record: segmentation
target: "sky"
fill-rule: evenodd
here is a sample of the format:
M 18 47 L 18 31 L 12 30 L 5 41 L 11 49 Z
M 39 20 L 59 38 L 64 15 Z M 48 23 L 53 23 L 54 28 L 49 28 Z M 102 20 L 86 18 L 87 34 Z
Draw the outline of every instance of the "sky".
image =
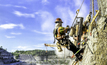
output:
M 10 52 L 14 52 L 16 50 L 32 50 L 37 49 L 46 50 L 46 46 L 45 48 L 44 43 L 48 43 L 53 44 L 54 39 L 53 34 L 53 30 L 55 26 L 55 22 L 54 24 L 56 18 L 61 18 L 64 23 L 62 24 L 64 28 L 65 27 L 68 25 L 71 26 L 74 19 L 76 15 L 76 10 L 80 8 L 80 6 L 83 0 L 0 0 L 0 35 L 0 46 L 1 46 L 5 49 L 6 49 Z M 78 16 L 83 17 L 84 17 L 85 19 L 86 15 L 88 15 L 90 7 L 90 0 L 85 0 L 83 4 L 79 14 Z M 49 50 L 53 50 L 53 49 L 48 47 L 47 49 Z

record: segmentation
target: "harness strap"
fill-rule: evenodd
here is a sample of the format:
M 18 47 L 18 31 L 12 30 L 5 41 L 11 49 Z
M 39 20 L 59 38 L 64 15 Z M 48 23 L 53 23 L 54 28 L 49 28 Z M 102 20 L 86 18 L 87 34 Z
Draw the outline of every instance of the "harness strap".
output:
M 59 32 L 58 33 L 56 37 L 57 39 L 61 39 L 65 37 L 65 35 L 61 35 L 60 32 L 60 28 L 55 29 Z M 64 27 L 64 32 L 62 33 L 65 33 L 65 29 Z

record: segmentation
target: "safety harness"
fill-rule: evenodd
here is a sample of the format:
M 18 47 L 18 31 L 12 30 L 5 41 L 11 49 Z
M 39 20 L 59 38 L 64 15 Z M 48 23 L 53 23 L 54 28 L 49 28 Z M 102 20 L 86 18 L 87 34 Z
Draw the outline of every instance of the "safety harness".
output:
M 61 39 L 65 38 L 66 35 L 65 34 L 67 33 L 67 29 L 69 28 L 65 27 L 67 28 L 61 27 L 60 27 L 56 29 L 55 32 L 55 37 L 57 40 L 61 40 Z

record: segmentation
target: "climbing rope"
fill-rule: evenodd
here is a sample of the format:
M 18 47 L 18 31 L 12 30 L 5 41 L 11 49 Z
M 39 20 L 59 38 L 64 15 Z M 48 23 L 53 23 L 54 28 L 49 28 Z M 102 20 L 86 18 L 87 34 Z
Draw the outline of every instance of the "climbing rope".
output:
M 71 64 L 74 65 L 75 61 Z
M 75 61 L 71 64 L 74 65 L 75 65 L 79 62 L 77 61 Z
M 82 50 L 82 48 L 78 50 L 71 58 L 72 58 L 78 53 Z
M 90 0 L 90 12 L 92 12 L 92 0 Z
M 47 45 L 46 47 L 46 54 L 47 52 Z
M 46 51 L 47 53 L 47 47 L 45 43 Z M 52 47 L 50 47 L 53 49 L 56 49 Z
M 83 4 L 84 0 L 83 1 L 80 7 L 77 11 L 78 11 L 76 17 L 75 17 L 72 25 L 72 27 L 80 11 Z

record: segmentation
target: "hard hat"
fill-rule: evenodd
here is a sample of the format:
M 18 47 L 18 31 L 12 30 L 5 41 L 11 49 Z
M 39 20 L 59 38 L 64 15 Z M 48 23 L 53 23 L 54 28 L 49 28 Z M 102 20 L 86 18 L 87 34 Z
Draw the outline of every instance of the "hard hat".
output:
M 59 18 L 58 17 L 55 21 L 55 23 L 63 23 L 61 19 Z

